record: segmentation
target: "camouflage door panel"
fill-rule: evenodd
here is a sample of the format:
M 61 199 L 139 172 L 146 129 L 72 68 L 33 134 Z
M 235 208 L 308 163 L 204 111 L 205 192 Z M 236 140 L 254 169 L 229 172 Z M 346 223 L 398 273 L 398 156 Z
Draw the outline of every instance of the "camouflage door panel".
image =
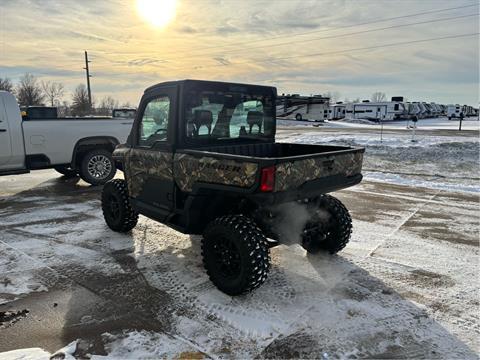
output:
M 173 154 L 170 152 L 162 152 L 158 150 L 132 149 L 128 152 L 125 173 L 128 185 L 129 193 L 131 197 L 137 197 L 141 192 L 145 183 L 148 178 L 153 178 L 169 180 L 173 180 L 173 174 L 172 170 L 173 160 Z
M 351 153 L 313 158 L 283 163 L 276 166 L 275 183 L 275 191 L 284 191 L 297 188 L 306 182 L 320 178 L 336 175 L 341 175 L 350 176 L 361 172 L 363 153 L 358 152 L 356 153 Z
M 188 192 L 192 191 L 193 186 L 195 182 L 202 182 L 220 184 L 248 188 L 255 184 L 258 167 L 257 163 L 245 162 L 238 162 L 234 160 L 220 159 L 212 157 L 197 157 L 187 154 L 176 153 L 174 157 L 174 168 L 175 180 L 177 184 L 182 191 Z

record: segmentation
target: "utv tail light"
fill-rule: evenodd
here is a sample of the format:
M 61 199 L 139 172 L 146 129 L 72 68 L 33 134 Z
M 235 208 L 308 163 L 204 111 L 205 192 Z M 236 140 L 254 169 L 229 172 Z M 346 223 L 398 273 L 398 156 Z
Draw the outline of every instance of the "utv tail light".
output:
M 275 178 L 275 166 L 271 166 L 262 169 L 261 172 L 260 191 L 263 192 L 271 192 L 274 190 Z

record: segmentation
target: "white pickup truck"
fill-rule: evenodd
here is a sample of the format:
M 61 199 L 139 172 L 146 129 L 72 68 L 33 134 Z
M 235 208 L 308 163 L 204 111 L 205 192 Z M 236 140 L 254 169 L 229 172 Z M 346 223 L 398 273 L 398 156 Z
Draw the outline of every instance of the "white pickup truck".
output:
M 93 185 L 100 185 L 114 177 L 116 170 L 116 166 L 111 154 L 117 144 L 124 143 L 130 132 L 134 118 L 50 118 L 30 119 L 26 117 L 22 119 L 21 112 L 14 96 L 7 91 L 0 91 L 0 175 L 10 175 L 27 173 L 31 170 L 53 168 L 65 176 L 76 176 L 78 173 L 83 180 Z

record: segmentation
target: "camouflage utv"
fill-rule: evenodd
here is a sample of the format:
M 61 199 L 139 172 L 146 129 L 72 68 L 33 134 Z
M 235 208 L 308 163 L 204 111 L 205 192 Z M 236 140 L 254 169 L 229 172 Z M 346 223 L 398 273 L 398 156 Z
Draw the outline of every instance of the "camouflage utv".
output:
M 308 215 L 298 234 L 305 249 L 309 252 L 326 251 L 334 254 L 344 248 L 349 240 L 352 228 L 350 215 L 342 203 L 327 193 L 357 184 L 362 180 L 361 170 L 364 149 L 338 146 L 275 143 L 276 122 L 275 117 L 276 89 L 272 87 L 193 80 L 159 83 L 144 92 L 127 144 L 118 146 L 113 155 L 119 169 L 123 170 L 126 180 L 114 179 L 105 184 L 102 196 L 102 208 L 106 222 L 113 231 L 127 232 L 134 228 L 140 214 L 165 224 L 183 233 L 203 235 L 202 250 L 204 265 L 209 278 L 224 293 L 235 295 L 251 291 L 265 281 L 270 268 L 269 248 L 278 244 L 284 235 L 278 225 L 297 215 L 293 212 L 286 217 L 279 209 L 286 203 L 304 207 Z

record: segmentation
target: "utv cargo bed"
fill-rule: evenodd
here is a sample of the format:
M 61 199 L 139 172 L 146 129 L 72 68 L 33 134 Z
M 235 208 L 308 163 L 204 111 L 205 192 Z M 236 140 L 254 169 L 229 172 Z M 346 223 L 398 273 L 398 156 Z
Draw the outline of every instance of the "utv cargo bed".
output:
M 256 144 L 204 147 L 193 150 L 178 150 L 178 152 L 197 159 L 188 162 L 188 167 L 191 171 L 189 179 L 199 186 L 204 186 L 208 183 L 223 183 L 225 178 L 238 180 L 236 184 L 243 192 L 264 194 L 269 193 L 268 202 L 272 203 L 297 198 L 297 194 L 303 196 L 316 192 L 321 188 L 325 192 L 329 192 L 355 185 L 362 180 L 361 171 L 364 149 L 355 147 L 323 145 L 313 145 L 282 143 L 256 143 Z M 264 186 L 266 181 L 265 176 L 270 176 L 271 187 Z M 184 157 L 180 154 L 176 159 L 175 163 L 184 161 Z M 211 171 L 217 171 L 218 177 L 212 176 Z M 232 185 L 232 180 L 228 182 Z

